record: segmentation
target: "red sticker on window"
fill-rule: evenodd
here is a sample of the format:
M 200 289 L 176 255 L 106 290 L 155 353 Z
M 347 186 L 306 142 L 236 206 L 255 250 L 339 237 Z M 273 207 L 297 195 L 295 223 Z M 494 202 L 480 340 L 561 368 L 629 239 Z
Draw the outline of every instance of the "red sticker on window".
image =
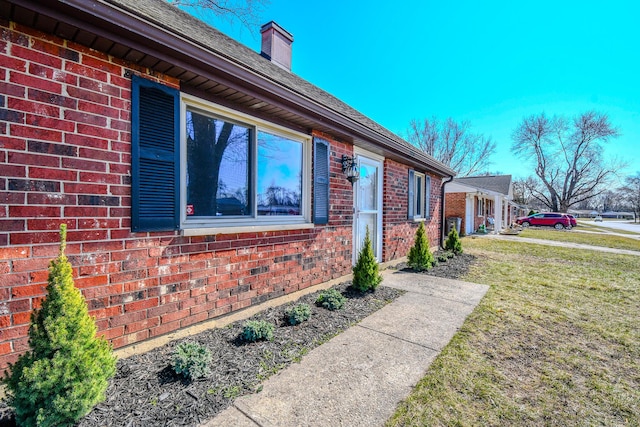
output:
M 194 215 L 194 206 L 192 205 L 187 205 L 186 208 L 186 213 L 189 217 L 189 215 Z

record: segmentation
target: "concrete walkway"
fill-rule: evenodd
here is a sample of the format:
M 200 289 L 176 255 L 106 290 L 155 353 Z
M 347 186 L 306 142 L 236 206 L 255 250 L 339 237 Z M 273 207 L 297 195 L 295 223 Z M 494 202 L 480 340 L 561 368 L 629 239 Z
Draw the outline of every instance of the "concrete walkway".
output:
M 488 286 L 417 274 L 389 271 L 384 272 L 383 285 L 405 290 L 407 293 L 326 343 L 314 349 L 298 363 L 292 365 L 264 382 L 261 393 L 239 397 L 232 406 L 201 427 L 228 426 L 242 427 L 343 426 L 381 426 L 395 411 L 397 404 L 408 395 L 440 351 L 449 341 L 488 290 Z
M 592 250 L 596 251 L 619 254 L 640 256 L 640 251 L 603 247 L 605 246 L 596 246 L 577 243 L 556 241 L 521 237 L 513 235 L 489 234 L 484 235 L 474 235 L 475 237 L 490 238 L 523 242 L 542 245 L 571 248 Z

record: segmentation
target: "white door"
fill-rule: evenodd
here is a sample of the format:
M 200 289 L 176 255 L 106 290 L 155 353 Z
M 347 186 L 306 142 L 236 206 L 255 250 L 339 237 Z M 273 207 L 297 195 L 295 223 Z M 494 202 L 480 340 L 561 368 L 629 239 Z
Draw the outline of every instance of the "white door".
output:
M 383 168 L 382 161 L 361 155 L 357 155 L 357 160 L 360 173 L 360 178 L 354 185 L 354 204 L 355 208 L 354 217 L 354 264 L 361 249 L 364 240 L 367 227 L 368 227 L 374 253 L 379 263 L 382 258 L 382 171 Z
M 474 217 L 475 203 L 475 199 L 473 194 L 467 194 L 466 199 L 465 208 L 466 206 L 465 213 L 465 234 L 468 235 L 473 234 L 474 230 Z

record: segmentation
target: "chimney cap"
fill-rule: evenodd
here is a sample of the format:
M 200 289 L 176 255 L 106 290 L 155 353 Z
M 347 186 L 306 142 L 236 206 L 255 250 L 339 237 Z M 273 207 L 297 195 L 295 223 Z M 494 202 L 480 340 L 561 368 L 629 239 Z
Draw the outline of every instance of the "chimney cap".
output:
M 272 28 L 279 33 L 285 37 L 291 42 L 294 42 L 293 35 L 287 31 L 279 25 L 274 21 L 269 21 L 269 22 L 261 26 L 260 32 L 263 33 L 267 31 Z

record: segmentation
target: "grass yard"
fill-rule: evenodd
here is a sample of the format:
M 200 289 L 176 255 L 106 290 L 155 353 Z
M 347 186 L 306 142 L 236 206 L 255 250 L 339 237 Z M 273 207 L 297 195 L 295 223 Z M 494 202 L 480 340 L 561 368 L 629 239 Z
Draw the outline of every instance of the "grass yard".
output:
M 584 230 L 601 233 L 612 232 L 619 234 L 624 234 L 635 235 L 637 236 L 640 232 L 640 224 L 637 225 L 637 232 L 615 229 L 611 229 L 613 228 L 597 225 L 601 223 L 592 222 L 590 221 L 578 220 L 578 226 L 580 230 Z
M 463 279 L 492 286 L 484 299 L 432 365 L 407 400 L 400 404 L 395 415 L 388 422 L 388 426 L 417 426 L 540 425 L 557 426 L 579 425 L 640 426 L 640 270 L 638 257 L 479 238 L 464 238 L 464 250 L 480 259 Z
M 520 232 L 519 237 L 534 238 L 539 239 L 577 243 L 623 249 L 640 251 L 640 239 L 629 238 L 621 236 L 603 234 L 583 233 L 575 231 L 560 231 L 549 228 L 527 228 Z

